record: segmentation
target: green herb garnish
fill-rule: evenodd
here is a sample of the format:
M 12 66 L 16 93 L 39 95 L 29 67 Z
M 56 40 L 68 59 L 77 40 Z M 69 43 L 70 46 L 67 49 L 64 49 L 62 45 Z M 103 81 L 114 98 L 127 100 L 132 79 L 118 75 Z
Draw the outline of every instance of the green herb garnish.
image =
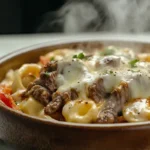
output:
M 74 55 L 73 58 L 78 58 L 78 56 L 76 55 Z
M 44 72 L 44 75 L 49 76 L 49 72 Z
M 79 59 L 81 59 L 85 58 L 84 54 L 82 53 L 81 52 L 78 56 Z
M 50 61 L 54 61 L 55 59 L 56 58 L 52 57 L 51 56 Z
M 79 55 L 74 55 L 73 58 L 84 59 L 85 57 L 86 56 L 82 53 L 77 54 Z
M 115 47 L 109 47 L 105 49 L 101 52 L 100 51 L 100 55 L 105 56 L 114 54 L 115 50 Z
M 129 64 L 130 64 L 132 68 L 137 67 L 136 63 L 140 61 L 137 59 L 135 59 L 129 62 Z
M 113 72 L 114 71 L 110 70 L 110 74 L 113 74 Z

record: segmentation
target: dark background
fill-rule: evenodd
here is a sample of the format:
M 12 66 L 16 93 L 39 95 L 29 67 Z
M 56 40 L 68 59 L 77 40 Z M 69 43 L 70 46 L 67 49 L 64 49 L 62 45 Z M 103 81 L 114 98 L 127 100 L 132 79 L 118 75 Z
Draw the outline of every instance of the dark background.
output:
M 45 13 L 50 11 L 54 11 L 61 7 L 64 3 L 65 0 L 0 0 L 0 34 L 15 34 L 30 33 L 34 33 L 36 29 L 40 22 L 41 18 Z

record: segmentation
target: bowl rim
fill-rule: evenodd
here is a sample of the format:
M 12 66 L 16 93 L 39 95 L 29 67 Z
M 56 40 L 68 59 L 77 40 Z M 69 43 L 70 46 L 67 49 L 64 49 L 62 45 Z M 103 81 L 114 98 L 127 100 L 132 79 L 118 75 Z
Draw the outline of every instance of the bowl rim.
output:
M 137 44 L 150 44 L 150 40 L 148 38 L 147 40 L 143 39 L 139 39 L 132 37 L 127 36 L 125 37 L 118 37 L 120 36 L 115 37 L 111 36 L 112 37 L 105 36 L 95 35 L 93 36 L 78 36 L 78 38 L 75 37 L 77 36 L 71 36 L 67 38 L 63 38 L 60 40 L 44 42 L 39 44 L 34 44 L 34 45 L 19 49 L 11 52 L 1 57 L 0 58 L 0 63 L 2 63 L 8 60 L 9 59 L 19 55 L 22 54 L 32 51 L 36 51 L 36 50 L 41 48 L 54 46 L 71 44 L 75 43 L 90 42 L 102 42 L 100 43 L 107 42 L 120 42 L 125 43 L 125 42 Z M 150 121 L 141 122 L 131 123 L 124 123 L 104 124 L 91 124 L 73 123 L 69 122 L 59 121 L 53 119 L 51 120 L 40 118 L 39 118 L 35 116 L 28 115 L 19 111 L 14 110 L 6 106 L 2 103 L 0 101 L 0 109 L 1 109 L 6 112 L 15 116 L 28 119 L 28 120 L 45 124 L 49 125 L 53 125 L 61 127 L 78 128 L 92 129 L 107 130 L 124 130 L 139 129 L 147 127 L 145 126 L 150 126 Z

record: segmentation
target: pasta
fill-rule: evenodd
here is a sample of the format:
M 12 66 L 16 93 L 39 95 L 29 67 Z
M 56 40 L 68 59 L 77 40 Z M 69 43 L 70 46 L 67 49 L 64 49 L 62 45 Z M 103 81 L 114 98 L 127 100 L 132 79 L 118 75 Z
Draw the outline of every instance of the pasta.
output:
M 13 71 L 12 69 L 8 71 L 5 77 L 5 78 L 1 83 L 1 85 L 5 85 L 9 87 L 10 86 L 11 86 L 14 80 L 14 69 Z
M 20 102 L 19 107 L 20 110 L 25 113 L 33 116 L 37 116 L 41 118 L 52 119 L 51 117 L 44 114 L 44 106 L 33 98 L 34 97 L 29 97 L 27 100 Z
M 124 107 L 123 111 L 124 117 L 128 122 L 139 122 L 146 121 L 150 120 L 150 100 L 148 99 L 138 99 L 136 100 L 135 100 L 132 102 L 127 103 Z
M 12 88 L 13 92 L 17 92 L 16 91 L 25 89 L 29 84 L 33 80 L 37 77 L 38 77 L 40 72 L 41 66 L 36 64 L 24 64 L 20 69 L 15 71 L 14 74 L 14 80 L 12 84 Z
M 43 105 L 38 102 L 39 101 L 34 100 L 34 98 L 30 97 L 26 100 L 21 102 L 19 106 L 19 107 L 24 113 L 35 116 L 39 116 L 39 114 L 42 110 L 44 108 Z
M 13 93 L 17 92 L 18 90 L 22 90 L 26 88 L 23 86 L 21 76 L 20 76 L 18 71 L 15 71 L 14 74 L 14 82 L 12 84 L 12 89 Z
M 95 49 L 90 51 L 86 51 L 79 49 L 74 50 L 72 49 L 58 49 L 43 56 L 39 56 L 39 62 L 35 63 L 24 64 L 16 70 L 9 70 L 0 85 L 0 99 L 2 103 L 9 107 L 20 111 L 29 115 L 45 119 L 79 123 L 111 123 L 134 122 L 150 121 L 150 117 L 150 64 L 149 53 L 136 53 L 132 49 L 126 48 L 120 48 L 112 46 L 108 46 L 100 49 Z
M 64 105 L 62 112 L 63 116 L 65 117 L 66 121 L 71 122 L 84 123 L 88 123 L 95 122 L 97 118 L 98 112 L 98 108 L 94 102 L 90 100 L 78 100 L 74 101 L 71 101 Z

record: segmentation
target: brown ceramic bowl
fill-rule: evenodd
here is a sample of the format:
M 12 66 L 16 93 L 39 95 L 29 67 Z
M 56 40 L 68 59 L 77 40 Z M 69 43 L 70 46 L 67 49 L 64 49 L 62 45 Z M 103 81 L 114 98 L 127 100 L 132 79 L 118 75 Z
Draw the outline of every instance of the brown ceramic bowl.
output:
M 52 121 L 41 119 L 24 114 L 13 110 L 0 104 L 0 138 L 9 143 L 14 144 L 18 146 L 20 150 L 23 149 L 29 150 L 30 149 L 63 150 L 150 150 L 150 122 L 135 123 L 105 124 L 79 124 L 63 122 L 56 121 Z M 116 45 L 133 48 L 136 50 L 146 51 L 150 49 L 150 45 L 148 43 L 140 42 L 135 40 L 129 41 L 124 39 L 119 41 L 102 38 L 94 36 L 89 38 L 81 38 L 77 40 L 73 38 L 67 40 L 56 42 L 45 43 L 27 48 L 17 51 L 6 56 L 0 59 L 0 80 L 2 80 L 6 72 L 11 68 L 15 69 L 24 63 L 37 62 L 40 55 L 44 54 L 53 50 L 60 48 L 70 48 L 68 47 L 77 48 L 82 48 L 87 49 L 91 48 L 100 47 L 104 45 Z

